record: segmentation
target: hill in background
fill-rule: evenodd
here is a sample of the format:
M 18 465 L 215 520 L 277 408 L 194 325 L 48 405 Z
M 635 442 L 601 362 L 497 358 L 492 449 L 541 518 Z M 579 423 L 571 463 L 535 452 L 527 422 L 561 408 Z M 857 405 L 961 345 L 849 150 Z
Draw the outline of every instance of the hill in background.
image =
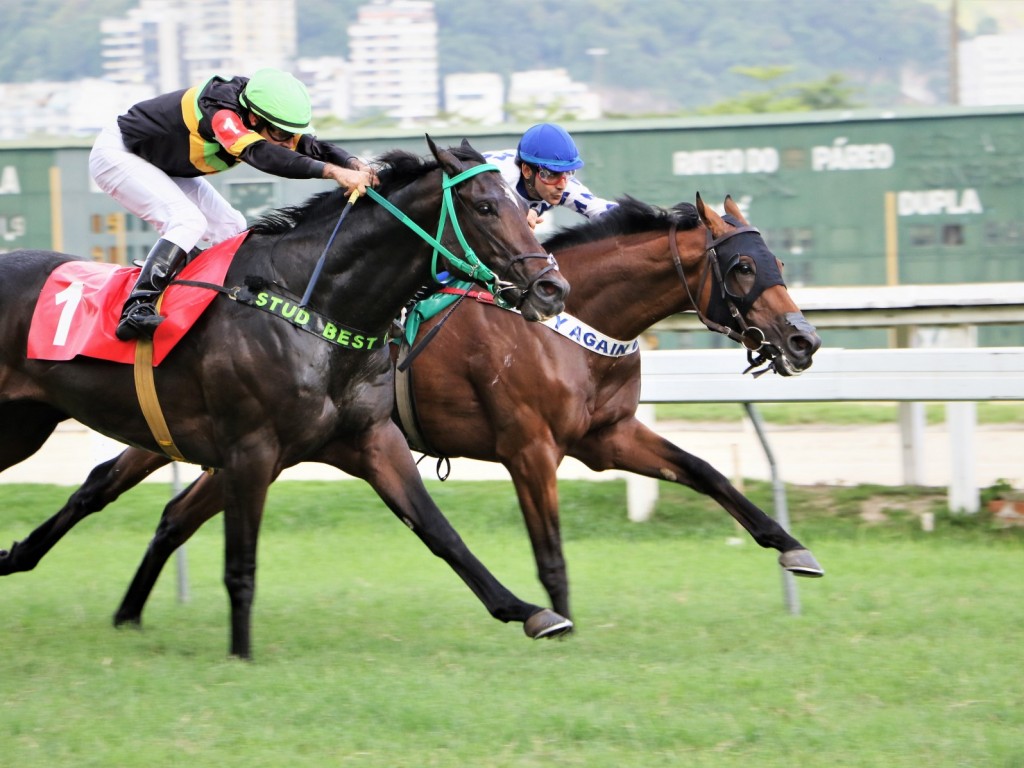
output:
M 567 0 L 554 4 L 523 3 L 519 0 L 435 0 L 439 29 L 441 75 L 457 72 L 496 71 L 506 75 L 513 71 L 564 67 L 574 79 L 598 87 L 613 112 L 636 114 L 691 111 L 765 86 L 738 70 L 775 70 L 785 83 L 817 82 L 837 72 L 857 90 L 857 100 L 871 106 L 893 106 L 915 100 L 948 102 L 951 0 L 865 0 L 828 4 L 817 0 L 740 0 L 727 4 L 712 0 Z M 137 0 L 35 0 L 7 2 L 0 7 L 0 26 L 5 32 L 5 44 L 0 52 L 0 81 L 67 80 L 102 75 L 99 22 L 102 17 L 123 15 Z M 347 56 L 347 30 L 360 4 L 330 0 L 301 0 L 297 5 L 300 56 Z M 961 24 L 968 32 L 991 32 L 1024 25 L 1024 4 L 1018 0 L 959 0 Z M 595 49 L 608 51 L 603 55 L 591 55 Z

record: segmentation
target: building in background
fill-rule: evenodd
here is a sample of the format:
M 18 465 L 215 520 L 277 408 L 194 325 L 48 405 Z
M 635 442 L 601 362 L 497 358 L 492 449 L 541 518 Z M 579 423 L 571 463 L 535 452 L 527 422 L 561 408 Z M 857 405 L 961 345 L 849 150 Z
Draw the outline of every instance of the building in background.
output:
M 450 121 L 484 125 L 497 125 L 505 120 L 504 99 L 504 82 L 500 74 L 489 72 L 478 73 L 456 73 L 444 77 L 444 105 Z
M 0 100 L 5 106 L 0 112 L 0 140 L 20 140 L 45 136 L 76 137 L 94 136 L 115 117 L 136 102 L 155 95 L 149 86 L 138 84 L 118 84 L 94 78 L 72 82 L 52 81 L 39 81 L 28 83 L 0 83 Z
M 353 116 L 360 117 L 380 114 L 408 123 L 435 117 L 439 109 L 437 24 L 434 12 L 434 3 L 428 0 L 373 0 L 359 8 L 357 21 L 348 27 L 351 68 L 351 107 Z
M 602 116 L 599 95 L 591 91 L 586 84 L 572 80 L 565 69 L 518 71 L 511 75 L 507 111 L 521 121 L 559 119 L 594 120 Z
M 259 3 L 257 12 L 248 0 L 140 0 L 139 6 L 130 10 L 125 17 L 103 19 L 101 25 L 104 78 L 116 83 L 149 85 L 158 93 L 191 86 L 215 74 L 231 76 L 250 73 L 262 67 L 291 68 L 297 52 L 296 0 L 277 0 Z
M 483 125 L 544 120 L 585 121 L 602 117 L 600 95 L 605 48 L 591 48 L 584 51 L 592 60 L 592 84 L 573 81 L 565 68 L 503 74 L 482 72 L 451 74 L 444 79 L 442 116 L 438 25 L 432 0 L 359 0 L 355 21 L 348 28 L 350 61 L 338 57 L 296 58 L 298 0 L 140 0 L 125 15 L 100 22 L 103 79 L 55 83 L 0 84 L 6 107 L 0 118 L 0 138 L 17 140 L 31 136 L 86 136 L 134 101 L 203 81 L 212 74 L 248 74 L 265 65 L 293 71 L 309 88 L 318 124 L 328 125 L 380 116 L 403 127 L 427 127 L 461 122 Z M 957 45 L 957 103 L 967 106 L 1024 104 L 1024 32 L 978 35 Z M 928 75 L 905 71 L 902 89 L 920 104 L 936 98 Z
M 310 97 L 314 116 L 329 116 L 335 120 L 344 121 L 351 117 L 351 68 L 346 60 L 340 57 L 299 58 L 291 71 L 306 85 Z
M 103 78 L 110 82 L 126 85 L 149 85 L 154 93 L 178 89 L 185 78 L 184 63 L 180 48 L 182 29 L 174 13 L 162 18 L 160 14 L 146 13 L 139 8 L 130 10 L 125 17 L 103 19 L 100 24 Z
M 442 121 L 438 53 L 438 28 L 433 0 L 364 0 L 348 30 L 350 61 L 337 57 L 297 58 L 297 0 L 260 1 L 256 12 L 250 0 L 141 0 L 123 16 L 100 21 L 103 79 L 62 83 L 0 84 L 9 106 L 0 119 L 0 138 L 91 135 L 134 102 L 202 82 L 210 76 L 248 74 L 269 65 L 294 72 L 309 88 L 315 118 L 325 125 L 380 116 L 406 127 L 433 126 Z M 507 89 L 502 74 L 482 72 L 453 74 L 445 79 L 445 120 L 495 126 L 507 120 L 594 119 L 600 116 L 599 97 L 584 84 L 572 81 L 564 69 L 514 73 Z
M 1024 104 L 1024 33 L 1017 32 L 1012 34 L 982 35 L 960 43 L 958 49 L 959 103 L 966 106 L 1001 105 Z

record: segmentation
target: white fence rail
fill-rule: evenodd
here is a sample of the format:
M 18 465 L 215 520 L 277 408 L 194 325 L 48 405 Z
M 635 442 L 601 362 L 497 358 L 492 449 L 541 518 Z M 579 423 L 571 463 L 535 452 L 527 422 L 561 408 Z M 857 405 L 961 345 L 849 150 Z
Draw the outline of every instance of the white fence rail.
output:
M 1024 348 L 970 348 L 918 348 L 858 350 L 822 349 L 815 356 L 814 366 L 801 376 L 785 378 L 769 373 L 757 379 L 740 373 L 744 357 L 738 350 L 659 350 L 642 352 L 641 402 L 648 404 L 674 402 L 728 402 L 748 404 L 775 402 L 845 401 L 946 402 L 951 448 L 949 498 L 950 509 L 977 512 L 979 491 L 975 482 L 974 453 L 975 402 L 993 400 L 1024 400 Z M 627 480 L 630 519 L 645 520 L 657 497 L 657 481 L 632 476 Z M 758 429 L 767 456 L 772 457 L 765 433 Z
M 814 287 L 791 287 L 789 293 L 810 322 L 819 329 L 883 327 L 887 328 L 960 326 L 967 325 L 1017 324 L 1024 322 L 1024 283 L 1019 282 L 925 285 Z M 656 324 L 656 328 L 666 330 L 703 330 L 703 326 L 694 313 L 683 313 Z
M 655 350 L 642 352 L 641 402 L 738 402 L 861 401 L 940 401 L 1024 400 L 1024 348 L 919 348 L 858 350 L 823 348 L 816 353 L 812 367 L 801 376 L 785 378 L 771 373 L 756 379 L 749 375 L 740 375 L 744 358 L 740 350 Z

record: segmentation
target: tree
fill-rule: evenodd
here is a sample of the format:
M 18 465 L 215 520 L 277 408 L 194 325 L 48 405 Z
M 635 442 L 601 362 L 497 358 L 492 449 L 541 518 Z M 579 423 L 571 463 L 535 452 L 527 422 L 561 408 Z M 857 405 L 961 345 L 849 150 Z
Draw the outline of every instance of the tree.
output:
M 861 105 L 852 100 L 852 96 L 860 89 L 846 84 L 845 76 L 833 72 L 822 80 L 788 85 L 780 85 L 761 91 L 745 91 L 735 98 L 724 100 L 697 110 L 698 114 L 707 115 L 770 113 L 855 108 Z M 771 83 L 789 73 L 792 67 L 734 67 L 731 71 L 751 78 L 763 83 Z

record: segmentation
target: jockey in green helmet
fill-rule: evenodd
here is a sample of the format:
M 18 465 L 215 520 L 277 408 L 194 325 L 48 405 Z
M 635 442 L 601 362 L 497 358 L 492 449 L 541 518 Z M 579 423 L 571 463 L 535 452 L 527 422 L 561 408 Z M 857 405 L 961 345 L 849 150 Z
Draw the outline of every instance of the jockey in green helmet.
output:
M 242 162 L 266 173 L 287 178 L 332 179 L 348 191 L 365 192 L 366 187 L 377 183 L 373 171 L 362 161 L 341 148 L 313 137 L 311 104 L 305 86 L 291 74 L 275 69 L 260 69 L 249 78 L 238 76 L 229 79 L 215 76 L 201 84 L 138 103 L 100 133 L 90 155 L 90 172 L 97 185 L 131 212 L 150 223 L 161 236 L 148 255 L 124 307 L 116 333 L 119 339 L 151 338 L 163 318 L 156 311 L 157 298 L 198 243 L 214 244 L 241 232 L 248 223 L 203 177 L 224 171 Z

